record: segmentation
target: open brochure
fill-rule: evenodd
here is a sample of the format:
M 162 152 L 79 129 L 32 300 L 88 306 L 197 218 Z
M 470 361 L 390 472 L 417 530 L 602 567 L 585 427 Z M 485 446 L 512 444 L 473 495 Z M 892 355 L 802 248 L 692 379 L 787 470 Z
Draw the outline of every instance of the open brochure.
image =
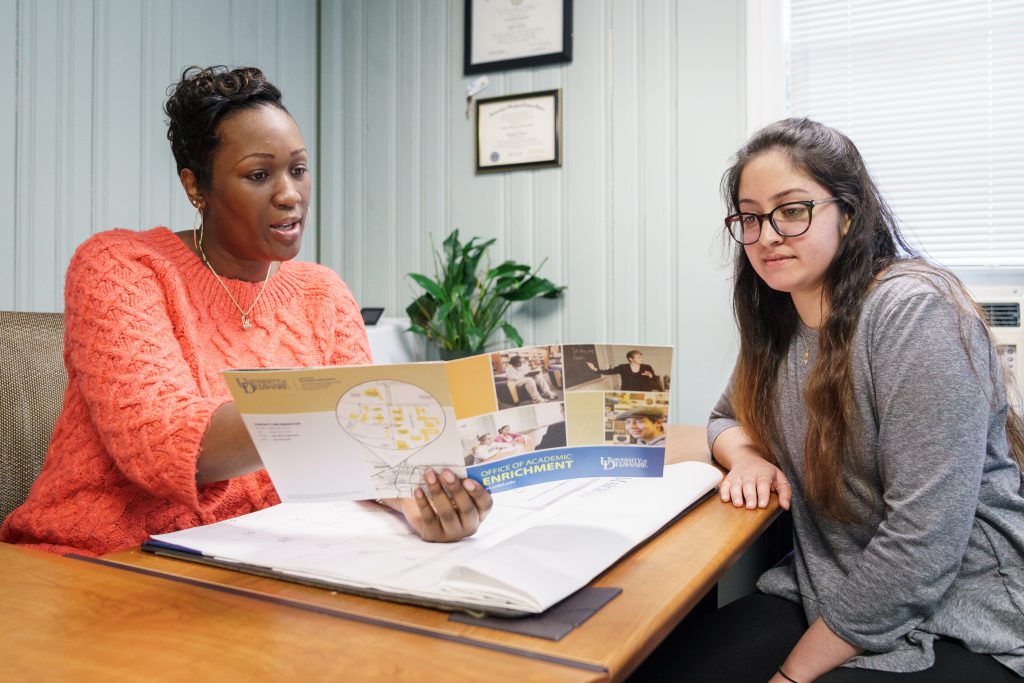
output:
M 698 461 L 666 465 L 663 478 L 636 478 L 574 479 L 498 493 L 491 513 L 474 536 L 452 544 L 427 544 L 411 531 L 399 514 L 370 502 L 341 501 L 328 503 L 283 504 L 226 521 L 156 536 L 143 546 L 147 550 L 349 592 L 444 608 L 505 615 L 538 614 L 581 588 L 609 566 L 717 487 L 722 475 L 715 467 Z
M 409 496 L 427 468 L 450 468 L 459 475 L 471 477 L 493 492 L 551 481 L 585 477 L 661 477 L 665 448 L 664 422 L 668 420 L 671 347 L 567 344 L 526 347 L 444 362 L 285 369 L 229 370 L 223 374 L 259 453 L 283 502 L 315 502 Z

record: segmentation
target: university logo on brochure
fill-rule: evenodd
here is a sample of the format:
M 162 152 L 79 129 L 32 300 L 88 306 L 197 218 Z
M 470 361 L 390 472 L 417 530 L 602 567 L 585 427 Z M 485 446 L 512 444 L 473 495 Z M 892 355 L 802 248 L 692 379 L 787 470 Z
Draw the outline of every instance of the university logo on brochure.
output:
M 600 463 L 602 470 L 607 471 L 613 470 L 620 468 L 647 469 L 650 464 L 648 460 L 641 458 L 605 457 L 600 457 Z
M 259 390 L 278 390 L 276 391 L 289 390 L 288 381 L 283 379 L 262 379 L 242 378 L 240 377 L 235 380 L 245 394 L 252 394 Z

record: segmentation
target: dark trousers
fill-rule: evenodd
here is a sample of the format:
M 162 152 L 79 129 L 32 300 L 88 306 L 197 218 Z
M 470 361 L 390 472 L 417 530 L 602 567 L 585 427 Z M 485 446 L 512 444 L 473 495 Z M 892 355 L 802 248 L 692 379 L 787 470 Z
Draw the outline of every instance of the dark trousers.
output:
M 708 614 L 685 620 L 638 669 L 629 679 L 629 683 L 643 683 L 659 681 L 693 681 L 697 682 L 764 683 L 771 678 L 808 627 L 801 606 L 784 599 L 759 593 L 755 593 Z M 1002 682 L 1021 683 L 1021 679 L 990 656 L 971 652 L 951 641 L 937 640 L 934 645 L 936 662 L 929 670 L 902 674 L 861 669 L 838 668 L 816 680 L 829 683 L 851 683 L 876 682 L 884 683 Z

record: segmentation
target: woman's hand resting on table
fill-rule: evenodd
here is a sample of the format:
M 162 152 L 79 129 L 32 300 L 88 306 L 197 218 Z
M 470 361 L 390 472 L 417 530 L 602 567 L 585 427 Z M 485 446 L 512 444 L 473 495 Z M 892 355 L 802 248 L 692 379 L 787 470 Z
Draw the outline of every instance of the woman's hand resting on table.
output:
M 736 507 L 751 509 L 767 507 L 772 490 L 777 492 L 780 506 L 785 510 L 789 509 L 792 497 L 792 490 L 783 471 L 762 457 L 751 445 L 742 428 L 736 427 L 722 432 L 714 443 L 713 454 L 715 459 L 729 470 L 720 487 L 720 497 L 722 502 L 731 503 Z
M 731 468 L 720 486 L 720 497 L 723 502 L 730 502 L 736 507 L 745 507 L 750 509 L 767 507 L 771 492 L 777 491 L 780 505 L 785 511 L 789 509 L 792 495 L 791 488 L 784 474 L 779 468 L 760 457 L 756 457 L 742 460 Z
M 471 479 L 460 479 L 448 469 L 443 469 L 440 476 L 432 469 L 428 469 L 424 475 L 424 485 L 429 493 L 429 498 L 421 488 L 415 488 L 413 496 L 406 498 L 394 498 L 381 501 L 385 505 L 402 513 L 408 523 L 426 542 L 451 542 L 460 540 L 474 534 L 489 512 L 493 504 L 492 496 L 477 482 Z

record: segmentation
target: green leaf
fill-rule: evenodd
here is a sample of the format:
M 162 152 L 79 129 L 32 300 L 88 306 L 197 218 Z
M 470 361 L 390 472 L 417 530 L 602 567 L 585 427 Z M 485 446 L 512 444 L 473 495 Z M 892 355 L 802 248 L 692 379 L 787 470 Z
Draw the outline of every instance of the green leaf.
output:
M 438 330 L 444 329 L 447 322 L 446 320 L 452 308 L 451 303 L 444 303 L 437 308 L 431 317 L 431 327 Z
M 510 291 L 506 291 L 502 293 L 502 297 L 512 301 L 527 301 L 538 297 L 557 298 L 565 288 L 556 285 L 547 279 L 534 276 L 525 281 L 518 287 Z
M 430 294 L 423 294 L 415 300 L 406 308 L 406 312 L 412 323 L 423 326 L 433 317 L 433 312 L 437 305 L 436 299 Z
M 477 238 L 473 238 L 466 246 L 463 252 L 463 256 L 461 266 L 461 279 L 464 284 L 468 285 L 475 284 L 478 278 L 477 273 L 479 267 L 479 263 L 487 251 L 497 240 L 493 239 L 477 243 Z
M 412 279 L 424 289 L 440 301 L 446 300 L 446 293 L 443 287 L 437 282 L 425 276 L 411 272 L 408 276 Z
M 556 299 L 560 297 L 562 293 L 567 287 L 562 286 L 554 290 L 542 295 L 542 298 L 549 299 Z
M 507 338 L 517 347 L 523 346 L 524 343 L 516 328 L 509 323 L 505 322 L 501 322 L 501 327 Z
M 481 329 L 475 326 L 468 326 L 466 329 L 466 339 L 467 341 L 466 348 L 474 351 L 482 349 L 486 341 L 486 337 Z
M 530 267 L 510 261 L 506 261 L 501 264 L 489 270 L 486 276 L 488 279 L 517 274 L 522 275 L 530 272 Z
M 445 239 L 442 244 L 446 251 L 450 251 L 459 248 L 459 241 L 458 237 L 459 229 L 455 228 Z

